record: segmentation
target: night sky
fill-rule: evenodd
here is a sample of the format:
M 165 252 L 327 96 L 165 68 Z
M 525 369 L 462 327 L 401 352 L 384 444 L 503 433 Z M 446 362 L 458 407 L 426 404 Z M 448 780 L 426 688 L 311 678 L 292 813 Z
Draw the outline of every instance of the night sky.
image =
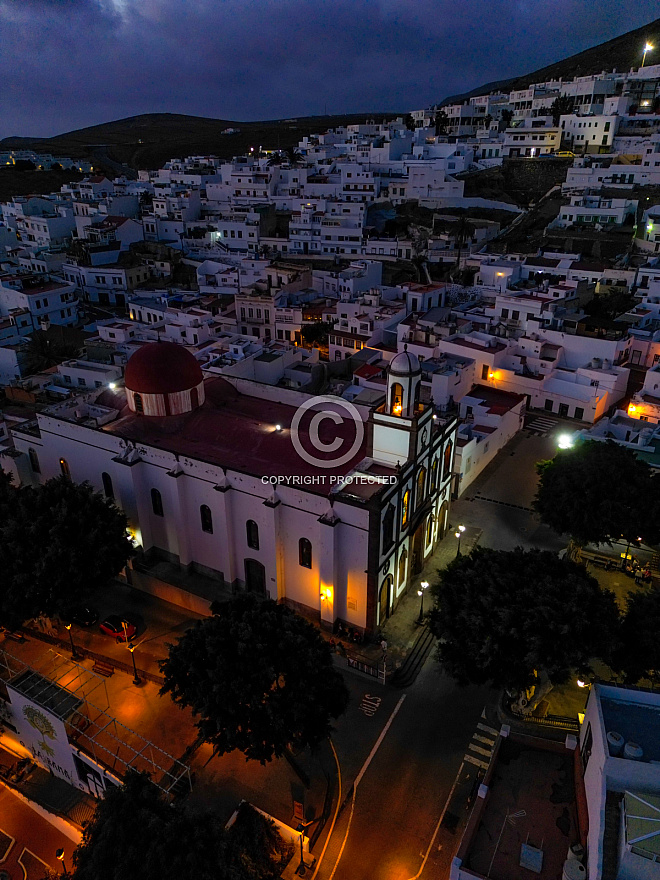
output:
M 243 121 L 327 113 L 397 111 L 420 107 L 488 81 L 525 73 L 643 25 L 660 14 L 657 0 L 353 0 L 0 0 L 0 135 L 46 136 L 135 114 L 166 111 Z

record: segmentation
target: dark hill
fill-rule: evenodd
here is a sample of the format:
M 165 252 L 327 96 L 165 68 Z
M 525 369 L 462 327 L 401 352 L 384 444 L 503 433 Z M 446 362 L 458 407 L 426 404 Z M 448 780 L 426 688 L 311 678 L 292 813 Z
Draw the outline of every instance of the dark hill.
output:
M 647 41 L 656 47 L 655 54 L 649 57 L 649 63 L 660 63 L 660 18 L 642 27 L 628 32 L 620 36 L 528 74 L 504 80 L 488 83 L 461 95 L 456 95 L 445 98 L 441 103 L 446 104 L 467 100 L 471 97 L 501 90 L 506 92 L 526 88 L 532 83 L 561 78 L 565 79 L 615 70 L 622 72 L 641 65 L 642 49 Z
M 218 119 L 167 113 L 157 113 L 135 116 L 85 128 L 49 138 L 8 137 L 0 141 L 0 149 L 29 148 L 58 155 L 66 155 L 90 159 L 100 166 L 116 173 L 119 169 L 113 167 L 113 163 L 122 163 L 136 169 L 160 167 L 167 160 L 174 157 L 211 154 L 224 158 L 247 153 L 251 147 L 282 148 L 296 145 L 303 136 L 325 130 L 335 126 L 364 121 L 367 115 L 380 120 L 384 118 L 383 114 L 356 114 L 340 116 L 320 116 L 244 123 Z M 240 129 L 239 134 L 225 135 L 221 133 L 228 128 Z M 393 118 L 396 114 L 391 113 L 385 118 Z

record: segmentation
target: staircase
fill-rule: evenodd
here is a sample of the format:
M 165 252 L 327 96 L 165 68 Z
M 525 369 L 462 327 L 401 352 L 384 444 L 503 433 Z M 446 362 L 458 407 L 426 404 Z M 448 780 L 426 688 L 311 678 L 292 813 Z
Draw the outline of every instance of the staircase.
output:
M 426 624 L 420 630 L 420 632 L 410 652 L 406 657 L 402 665 L 394 673 L 391 680 L 392 684 L 398 687 L 408 687 L 413 684 L 435 644 L 435 636 Z

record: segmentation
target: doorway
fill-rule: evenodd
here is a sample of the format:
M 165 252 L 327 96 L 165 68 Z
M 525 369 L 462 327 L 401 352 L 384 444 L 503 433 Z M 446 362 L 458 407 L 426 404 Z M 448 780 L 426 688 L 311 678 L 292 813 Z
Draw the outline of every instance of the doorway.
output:
M 245 583 L 247 592 L 256 593 L 260 595 L 265 595 L 266 589 L 265 568 L 261 563 L 253 559 L 245 559 Z
M 379 624 L 382 625 L 387 618 L 389 618 L 390 614 L 392 587 L 393 579 L 391 575 L 388 575 L 383 581 L 380 589 L 379 598 Z
M 561 403 L 559 406 L 558 415 L 562 418 L 567 418 L 569 409 L 568 404 Z
M 412 553 L 411 574 L 415 575 L 420 573 L 423 567 L 424 555 L 424 521 L 422 521 L 414 533 L 412 545 Z

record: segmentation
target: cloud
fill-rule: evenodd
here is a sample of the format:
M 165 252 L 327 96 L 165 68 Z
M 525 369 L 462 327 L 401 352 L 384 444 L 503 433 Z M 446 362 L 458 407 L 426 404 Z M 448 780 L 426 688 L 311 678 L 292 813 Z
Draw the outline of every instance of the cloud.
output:
M 1 135 L 48 135 L 133 114 L 166 111 L 247 120 L 333 112 L 405 111 L 491 80 L 524 73 L 643 24 L 656 13 L 656 0 L 640 0 L 628 10 L 622 27 L 619 0 L 452 0 L 143 0 L 0 0 L 0 66 L 4 107 Z

